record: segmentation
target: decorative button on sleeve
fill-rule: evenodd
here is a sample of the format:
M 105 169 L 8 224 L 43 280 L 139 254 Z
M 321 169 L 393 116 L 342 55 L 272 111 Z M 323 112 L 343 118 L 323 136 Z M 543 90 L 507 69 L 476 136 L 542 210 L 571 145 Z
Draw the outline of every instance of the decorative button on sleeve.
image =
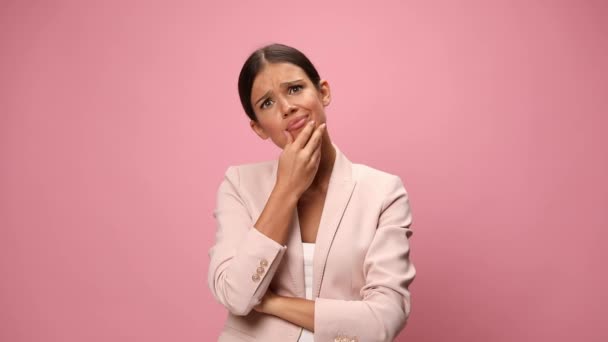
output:
M 268 266 L 268 261 L 266 259 L 262 259 L 260 262 L 260 266 L 264 267 Z
M 262 267 L 258 267 L 256 271 L 257 271 L 257 274 L 262 275 L 265 271 L 266 270 Z
M 252 279 L 254 282 L 258 282 L 261 279 L 259 275 L 257 273 L 252 275 Z

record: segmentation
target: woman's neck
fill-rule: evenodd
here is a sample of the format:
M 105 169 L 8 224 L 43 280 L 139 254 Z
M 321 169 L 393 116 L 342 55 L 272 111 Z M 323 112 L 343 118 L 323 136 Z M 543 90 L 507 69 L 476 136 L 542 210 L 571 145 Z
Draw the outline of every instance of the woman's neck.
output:
M 326 131 L 322 138 L 321 147 L 321 158 L 317 172 L 311 185 L 305 193 L 314 194 L 326 194 L 336 157 L 336 151 L 331 142 L 329 135 Z

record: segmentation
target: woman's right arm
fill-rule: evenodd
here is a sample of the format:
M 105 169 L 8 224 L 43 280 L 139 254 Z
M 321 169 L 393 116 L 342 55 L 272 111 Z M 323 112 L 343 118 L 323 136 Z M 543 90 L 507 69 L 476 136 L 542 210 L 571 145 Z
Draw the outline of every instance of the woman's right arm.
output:
M 236 315 L 247 315 L 255 305 L 257 305 L 265 293 L 286 249 L 284 240 L 287 236 L 289 221 L 293 214 L 294 205 L 288 195 L 276 187 L 272 192 L 262 213 L 257 223 L 253 225 L 253 220 L 245 206 L 239 191 L 239 176 L 237 167 L 231 166 L 227 171 L 217 193 L 217 205 L 213 214 L 217 222 L 216 241 L 209 251 L 210 261 L 208 275 L 208 284 L 214 297 L 232 313 Z M 272 238 L 265 234 L 270 234 L 277 239 Z M 259 231 L 263 228 L 265 232 Z
M 286 250 L 286 244 L 289 233 L 289 225 L 300 195 L 311 183 L 318 165 L 320 137 L 324 128 L 318 129 L 312 135 L 313 127 L 307 127 L 308 131 L 303 130 L 295 141 L 289 141 L 281 156 L 276 183 L 261 214 L 255 224 L 246 207 L 240 194 L 240 182 L 238 168 L 233 166 L 228 168 L 217 193 L 217 205 L 213 214 L 217 222 L 216 241 L 214 245 L 209 251 L 210 261 L 208 273 L 208 285 L 214 297 L 232 313 L 236 315 L 247 315 L 255 305 L 259 304 L 267 289 Z
M 299 197 L 291 191 L 286 188 L 275 185 L 263 210 L 254 226 L 258 231 L 282 245 L 286 245 L 289 234 L 288 226 L 293 216 L 293 212 L 297 205 Z

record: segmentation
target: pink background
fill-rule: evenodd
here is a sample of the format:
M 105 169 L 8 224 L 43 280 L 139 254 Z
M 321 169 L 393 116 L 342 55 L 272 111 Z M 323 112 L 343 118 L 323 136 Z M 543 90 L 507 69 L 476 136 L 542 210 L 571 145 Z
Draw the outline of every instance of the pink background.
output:
M 281 42 L 299 48 L 309 56 L 333 89 L 333 102 L 327 110 L 328 130 L 349 159 L 400 175 L 410 193 L 414 219 L 411 257 L 419 271 L 413 286 L 413 313 L 398 341 L 606 341 L 608 206 L 608 99 L 608 7 L 604 1 L 380 1 L 357 5 L 349 1 L 220 1 L 206 2 L 96 1 L 2 1 L 0 17 L 0 341 L 214 341 L 227 313 L 212 297 L 206 283 L 208 250 L 214 240 L 215 224 L 212 216 L 217 188 L 228 165 L 272 159 L 280 152 L 270 141 L 261 141 L 250 129 L 238 99 L 236 83 L 240 67 L 250 52 L 266 43 Z

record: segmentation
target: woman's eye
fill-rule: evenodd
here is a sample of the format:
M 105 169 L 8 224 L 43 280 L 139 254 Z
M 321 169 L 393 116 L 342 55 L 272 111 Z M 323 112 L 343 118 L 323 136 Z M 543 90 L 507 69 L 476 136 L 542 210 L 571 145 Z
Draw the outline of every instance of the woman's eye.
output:
M 294 89 L 297 89 L 298 92 L 302 87 L 301 85 L 296 85 L 289 88 L 290 91 Z
M 303 87 L 302 85 L 296 85 L 288 88 L 289 95 L 290 94 L 291 94 L 299 92 Z M 270 99 L 266 99 L 260 106 L 261 109 L 264 109 L 268 107 L 272 102 L 272 100 Z
M 263 109 L 267 107 L 267 103 L 269 105 L 270 100 L 271 101 L 270 99 L 267 99 L 262 103 L 261 108 Z

